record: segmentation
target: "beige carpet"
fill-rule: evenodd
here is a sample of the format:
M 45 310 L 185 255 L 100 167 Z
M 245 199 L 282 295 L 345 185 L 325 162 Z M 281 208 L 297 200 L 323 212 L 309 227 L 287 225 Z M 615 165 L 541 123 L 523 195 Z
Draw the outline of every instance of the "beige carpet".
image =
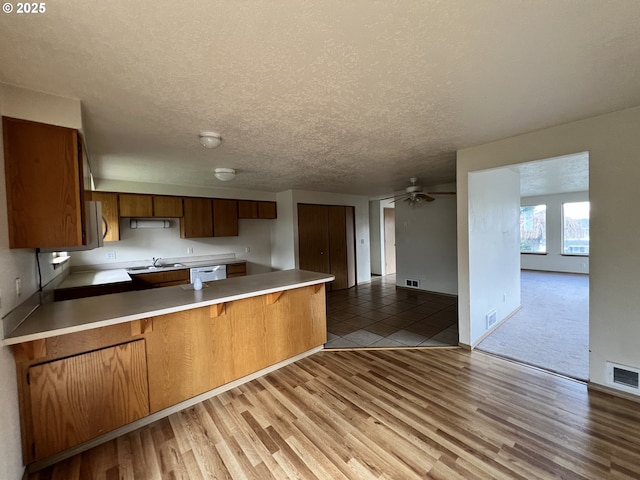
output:
M 570 377 L 582 380 L 588 380 L 588 331 L 589 317 L 588 302 L 589 276 L 580 275 L 527 271 L 523 271 L 521 277 L 522 309 L 501 325 L 476 348 L 480 350 L 506 357 Z

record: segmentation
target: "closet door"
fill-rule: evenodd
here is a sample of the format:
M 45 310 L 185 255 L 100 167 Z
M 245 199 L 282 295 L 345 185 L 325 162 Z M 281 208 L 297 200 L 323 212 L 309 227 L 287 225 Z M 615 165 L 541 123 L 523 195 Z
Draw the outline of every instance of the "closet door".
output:
M 330 272 L 336 277 L 332 285 L 333 290 L 350 288 L 349 279 L 349 273 L 347 253 L 348 249 L 347 240 L 347 207 L 343 206 L 328 206 L 329 243 L 330 263 Z
M 330 273 L 329 241 L 328 218 L 328 206 L 317 205 L 298 204 L 299 261 L 300 269 L 313 271 L 323 273 Z

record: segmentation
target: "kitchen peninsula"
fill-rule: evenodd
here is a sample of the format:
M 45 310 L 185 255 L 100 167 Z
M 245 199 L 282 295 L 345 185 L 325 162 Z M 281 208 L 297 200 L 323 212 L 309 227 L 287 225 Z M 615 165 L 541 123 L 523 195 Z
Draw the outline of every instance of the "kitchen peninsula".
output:
M 4 343 L 13 346 L 19 388 L 24 461 L 30 463 L 41 460 L 82 444 L 151 415 L 157 418 L 184 407 L 188 400 L 290 359 L 312 353 L 326 342 L 326 315 L 324 283 L 332 280 L 334 276 L 299 270 L 287 270 L 217 281 L 196 292 L 191 284 L 71 300 L 42 305 L 5 338 Z

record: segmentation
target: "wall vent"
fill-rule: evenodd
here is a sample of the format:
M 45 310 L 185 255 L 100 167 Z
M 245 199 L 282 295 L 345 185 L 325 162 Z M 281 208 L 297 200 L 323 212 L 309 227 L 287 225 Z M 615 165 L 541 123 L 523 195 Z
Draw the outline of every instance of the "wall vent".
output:
M 635 393 L 640 393 L 640 369 L 617 364 L 611 362 L 607 362 L 607 383 L 615 388 Z
M 411 288 L 419 288 L 420 285 L 419 280 L 415 280 L 407 279 L 406 280 L 405 286 Z
M 497 320 L 497 314 L 495 309 L 490 311 L 486 314 L 486 317 L 487 329 L 491 328 L 492 326 L 496 324 Z

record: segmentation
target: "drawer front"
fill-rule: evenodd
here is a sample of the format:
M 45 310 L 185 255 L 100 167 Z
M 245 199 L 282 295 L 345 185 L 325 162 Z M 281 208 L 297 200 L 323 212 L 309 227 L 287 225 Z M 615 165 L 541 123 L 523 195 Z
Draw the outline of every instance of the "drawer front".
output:
M 230 277 L 233 275 L 242 274 L 242 275 L 246 274 L 246 263 L 239 263 L 235 264 L 231 264 L 227 265 L 227 276 Z

